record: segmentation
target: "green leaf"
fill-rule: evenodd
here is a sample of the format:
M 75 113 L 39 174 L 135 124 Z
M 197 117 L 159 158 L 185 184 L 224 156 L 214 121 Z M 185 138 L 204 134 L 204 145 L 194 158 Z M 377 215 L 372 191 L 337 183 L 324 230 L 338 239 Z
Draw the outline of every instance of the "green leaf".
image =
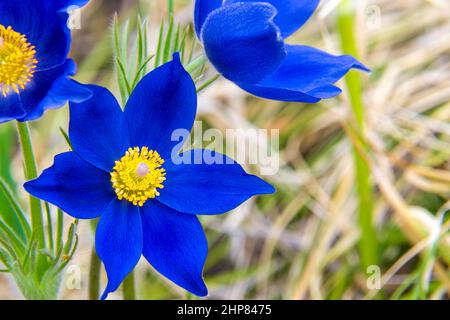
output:
M 59 129 L 70 149 L 73 150 L 73 148 L 69 137 L 66 131 L 61 127 L 59 127 Z
M 16 218 L 18 219 L 19 223 L 18 225 L 12 225 L 11 228 L 25 241 L 31 234 L 31 229 L 23 211 L 21 209 L 11 190 L 9 188 L 6 182 L 0 176 L 0 194 L 5 201 L 5 203 L 2 207 L 2 212 L 8 210 L 13 213 Z
M 63 248 L 63 253 L 64 255 L 68 255 L 70 252 L 73 246 L 74 239 L 76 238 L 76 231 L 78 223 L 78 220 L 75 220 L 75 222 L 73 222 L 69 228 L 67 239 L 65 244 Z
M 159 33 L 158 42 L 156 52 L 155 64 L 154 66 L 155 68 L 159 66 L 161 64 L 162 50 L 162 46 L 164 31 L 164 22 L 161 22 Z
M 173 37 L 174 21 L 173 16 L 171 16 L 169 22 L 169 24 L 165 39 L 164 49 L 163 54 L 163 58 L 162 63 L 165 63 L 170 60 L 169 59 L 172 47 L 173 41 L 174 41 Z
M 49 247 L 50 250 L 53 250 L 54 246 L 53 229 L 53 224 L 51 214 L 50 205 L 46 202 L 45 201 L 44 206 L 46 214 L 47 224 L 47 232 Z
M 15 192 L 16 185 L 11 175 L 11 160 L 13 152 L 12 148 L 14 140 L 14 130 L 12 125 L 7 123 L 0 126 L 0 177 L 4 180 L 6 184 L 10 189 L 12 194 L 16 193 Z M 12 210 L 8 203 L 8 199 L 5 198 L 3 194 L 0 193 L 0 216 L 9 226 L 15 230 L 20 231 L 20 222 L 14 211 Z M 25 235 L 22 231 L 21 237 L 25 237 Z
M 58 208 L 57 213 L 57 225 L 56 238 L 55 243 L 56 241 L 55 252 L 57 252 L 62 251 L 63 243 L 63 229 L 64 219 L 64 215 L 61 209 Z
M 26 244 L 25 243 L 12 229 L 1 220 L 0 221 L 0 238 L 2 238 L 10 243 L 15 252 L 19 253 L 20 254 L 24 252 Z
M 132 83 L 132 88 L 134 89 L 136 86 L 138 82 L 140 77 L 142 77 L 142 72 L 144 72 L 148 64 L 155 56 L 156 55 L 151 55 L 151 56 L 147 58 L 147 60 L 143 62 L 143 63 L 138 70 Z

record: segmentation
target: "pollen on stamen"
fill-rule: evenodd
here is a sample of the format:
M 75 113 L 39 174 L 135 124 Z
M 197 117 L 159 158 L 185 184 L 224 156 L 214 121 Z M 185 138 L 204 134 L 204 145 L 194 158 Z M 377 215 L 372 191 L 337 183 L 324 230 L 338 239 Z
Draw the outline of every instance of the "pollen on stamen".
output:
M 25 87 L 32 79 L 36 69 L 38 61 L 35 57 L 36 53 L 35 47 L 29 43 L 25 35 L 19 33 L 13 30 L 11 26 L 6 27 L 0 23 L 0 92 L 5 98 L 11 90 L 17 93 L 26 88 Z
M 163 183 L 166 179 L 165 177 L 166 173 L 163 167 L 164 161 L 156 151 L 150 150 L 146 147 L 129 148 L 121 159 L 115 162 L 115 166 L 111 175 L 111 182 L 114 190 L 119 200 L 126 200 L 137 206 L 143 206 L 148 199 L 154 198 L 160 195 L 158 190 L 164 188 Z

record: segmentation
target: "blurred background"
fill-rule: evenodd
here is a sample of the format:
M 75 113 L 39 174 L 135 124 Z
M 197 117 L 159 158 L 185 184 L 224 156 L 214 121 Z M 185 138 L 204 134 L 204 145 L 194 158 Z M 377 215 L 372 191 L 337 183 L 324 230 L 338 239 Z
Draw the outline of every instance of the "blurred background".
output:
M 364 0 L 352 1 L 322 0 L 319 9 L 310 21 L 288 41 L 314 46 L 335 54 L 352 53 L 374 71 L 369 75 L 352 72 L 340 85 L 345 91 L 340 97 L 312 105 L 266 101 L 250 96 L 222 77 L 200 94 L 198 119 L 205 126 L 225 130 L 231 128 L 280 129 L 279 159 L 281 168 L 276 175 L 264 176 L 279 189 L 275 195 L 252 199 L 227 215 L 201 218 L 207 234 L 210 251 L 204 274 L 212 299 L 448 299 L 450 290 L 450 221 L 446 213 L 450 208 L 450 19 L 450 2 L 446 0 Z M 167 0 L 93 0 L 82 10 L 80 30 L 74 30 L 72 55 L 80 69 L 75 79 L 85 83 L 95 82 L 117 92 L 111 34 L 113 17 L 116 12 L 121 23 L 130 18 L 132 24 L 138 14 L 148 19 L 149 45 L 156 47 L 161 22 L 167 19 Z M 69 149 L 59 128 L 68 129 L 68 109 L 64 108 L 46 113 L 44 118 L 32 124 L 32 135 L 40 171 L 53 163 L 53 156 Z M 78 231 L 80 244 L 67 270 L 61 293 L 62 299 L 86 299 L 93 239 L 89 223 L 80 220 Z M 0 173 L 22 196 L 26 207 L 25 194 L 20 186 L 24 182 L 14 123 L 0 126 Z M 138 299 L 196 299 L 157 275 L 142 259 L 136 271 Z M 193 0 L 175 0 L 175 22 L 183 27 L 192 23 Z M 8 274 L 0 273 L 0 299 L 22 299 Z M 120 289 L 110 298 L 122 298 Z M 257 168 L 249 165 L 248 170 L 258 174 Z M 211 66 L 205 73 L 215 76 Z M 66 227 L 73 221 L 66 215 Z M 102 274 L 102 289 L 107 278 Z

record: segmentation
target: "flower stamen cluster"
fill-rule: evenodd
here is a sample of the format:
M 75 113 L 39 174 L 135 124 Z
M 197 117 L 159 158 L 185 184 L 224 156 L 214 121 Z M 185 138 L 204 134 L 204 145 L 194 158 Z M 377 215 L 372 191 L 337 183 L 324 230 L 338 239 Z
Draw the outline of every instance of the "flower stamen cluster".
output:
M 115 162 L 115 166 L 111 175 L 111 182 L 115 192 L 119 200 L 126 199 L 134 205 L 142 207 L 146 201 L 160 195 L 158 189 L 162 189 L 166 174 L 165 170 L 162 166 L 164 161 L 156 150 L 150 150 L 146 147 L 129 148 L 124 156 L 120 160 Z
M 11 26 L 6 27 L 0 24 L 0 92 L 5 98 L 12 88 L 12 90 L 17 93 L 25 88 L 26 84 L 30 82 L 33 77 L 38 62 L 35 56 L 36 52 L 35 47 L 28 42 L 26 36 L 13 30 Z

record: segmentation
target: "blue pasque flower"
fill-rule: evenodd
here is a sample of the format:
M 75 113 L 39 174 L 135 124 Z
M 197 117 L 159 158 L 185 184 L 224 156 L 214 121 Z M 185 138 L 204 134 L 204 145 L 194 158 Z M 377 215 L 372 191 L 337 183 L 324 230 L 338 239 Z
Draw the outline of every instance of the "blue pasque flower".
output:
M 180 142 L 171 140 L 172 132 L 176 129 L 191 130 L 196 114 L 196 88 L 190 76 L 182 67 L 179 56 L 175 54 L 172 61 L 156 69 L 143 78 L 130 97 L 123 113 L 117 101 L 108 90 L 97 86 L 89 86 L 93 94 L 92 98 L 80 104 L 71 104 L 70 109 L 71 116 L 69 132 L 74 151 L 56 156 L 54 165 L 43 172 L 39 178 L 25 184 L 26 190 L 33 195 L 54 204 L 75 218 L 86 219 L 100 217 L 96 233 L 96 250 L 104 264 L 108 275 L 108 284 L 103 297 L 117 289 L 125 277 L 135 266 L 142 254 L 157 271 L 178 285 L 199 296 L 206 296 L 207 289 L 202 278 L 202 271 L 207 254 L 207 242 L 196 214 L 220 214 L 233 209 L 254 195 L 274 193 L 273 187 L 257 177 L 246 173 L 241 166 L 225 156 L 206 150 L 189 151 L 177 157 L 181 147 Z M 216 158 L 216 164 L 177 164 L 180 159 L 186 159 L 198 153 Z
M 308 46 L 287 44 L 283 41 L 301 27 L 311 16 L 319 4 L 318 0 L 196 0 L 195 9 L 195 28 L 198 36 L 203 43 L 206 54 L 211 62 L 222 75 L 250 93 L 263 98 L 285 101 L 315 103 L 322 99 L 334 97 L 342 92 L 334 84 L 352 68 L 368 71 L 366 67 L 351 56 L 334 56 L 320 50 Z
M 70 32 L 66 24 L 68 18 L 67 9 L 73 6 L 82 6 L 89 0 L 22 0 L 18 1 L 0 0 L 0 123 L 16 119 L 20 121 L 34 120 L 40 117 L 45 110 L 61 107 L 68 101 L 80 102 L 90 97 L 90 91 L 74 81 L 68 78 L 76 73 L 75 63 L 67 57 L 71 41 Z

